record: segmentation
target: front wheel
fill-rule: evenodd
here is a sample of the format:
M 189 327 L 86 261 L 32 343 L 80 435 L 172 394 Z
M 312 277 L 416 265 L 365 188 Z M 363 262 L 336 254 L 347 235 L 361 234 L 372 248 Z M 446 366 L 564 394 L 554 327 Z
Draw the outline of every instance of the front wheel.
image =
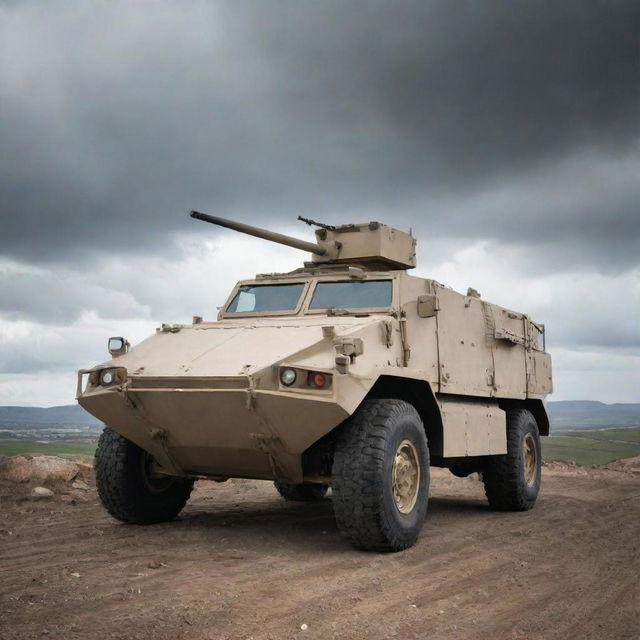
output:
M 101 434 L 95 456 L 95 471 L 98 494 L 106 510 L 114 517 L 123 522 L 133 524 L 149 524 L 172 520 L 182 510 L 190 495 L 194 481 L 185 478 L 163 475 L 156 472 L 156 464 L 153 457 L 135 444 L 108 427 Z
M 483 479 L 486 495 L 490 505 L 494 509 L 502 511 L 522 511 L 531 509 L 535 504 L 541 485 L 541 448 L 538 428 L 535 418 L 529 410 L 521 408 L 507 410 L 507 453 L 503 455 L 491 456 L 487 459 L 486 466 L 483 472 Z
M 427 509 L 429 485 L 429 454 L 424 426 L 415 408 L 407 402 L 393 399 L 385 400 L 366 400 L 343 426 L 336 445 L 332 474 L 332 497 L 335 516 L 339 530 L 356 548 L 375 551 L 398 551 L 414 545 L 424 522 Z

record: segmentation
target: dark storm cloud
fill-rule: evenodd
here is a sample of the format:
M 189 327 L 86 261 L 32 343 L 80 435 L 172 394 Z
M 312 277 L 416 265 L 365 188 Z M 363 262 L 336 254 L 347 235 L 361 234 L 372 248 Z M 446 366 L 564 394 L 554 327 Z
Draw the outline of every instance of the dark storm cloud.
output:
M 548 254 L 622 268 L 637 259 L 639 239 L 637 172 L 639 168 L 638 40 L 640 11 L 637 1 L 493 2 L 296 2 L 195 3 L 17 4 L 3 7 L 0 46 L 0 130 L 4 146 L 0 161 L 1 253 L 28 262 L 66 262 L 88 251 L 170 251 L 173 233 L 212 233 L 184 217 L 190 208 L 200 208 L 258 223 L 277 224 L 299 212 L 336 221 L 377 217 L 438 236 L 483 237 L 541 247 Z M 586 174 L 565 167 L 583 157 L 595 159 Z M 624 164 L 623 178 L 610 182 L 609 163 Z

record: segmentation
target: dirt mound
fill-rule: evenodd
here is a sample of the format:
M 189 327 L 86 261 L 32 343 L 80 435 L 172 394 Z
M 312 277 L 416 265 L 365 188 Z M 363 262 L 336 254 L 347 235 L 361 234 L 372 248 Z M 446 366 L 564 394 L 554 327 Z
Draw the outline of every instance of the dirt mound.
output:
M 604 466 L 604 468 L 612 470 L 640 474 L 640 456 L 634 456 L 636 457 L 627 458 L 615 461 Z
M 91 477 L 91 467 L 87 462 L 74 461 L 56 456 L 23 454 L 10 457 L 6 457 L 0 460 L 0 479 L 15 483 L 38 483 L 51 484 L 68 483 L 77 479 L 85 481 Z

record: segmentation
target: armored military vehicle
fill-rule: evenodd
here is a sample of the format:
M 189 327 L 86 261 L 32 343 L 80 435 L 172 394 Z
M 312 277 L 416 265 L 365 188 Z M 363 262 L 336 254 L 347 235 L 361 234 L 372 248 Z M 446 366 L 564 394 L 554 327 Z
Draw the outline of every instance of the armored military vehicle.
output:
M 527 316 L 484 301 L 473 288 L 463 295 L 433 280 L 408 275 L 416 263 L 416 242 L 412 235 L 377 222 L 333 226 L 316 224 L 316 242 L 309 242 L 193 211 L 194 218 L 311 252 L 313 259 L 292 272 L 263 274 L 236 284 L 214 322 L 195 317 L 190 325 L 163 324 L 154 335 L 132 348 L 123 337 L 109 339 L 111 360 L 79 372 L 77 399 L 82 406 L 106 424 L 96 454 L 97 491 L 108 512 L 125 523 L 145 524 L 174 519 L 188 500 L 195 479 L 253 478 L 271 480 L 284 499 L 306 501 L 322 500 L 329 487 L 339 531 L 359 549 L 401 551 L 414 543 L 426 519 L 431 465 L 448 468 L 458 476 L 481 472 L 489 505 L 498 510 L 528 510 L 534 505 L 541 483 L 540 435 L 549 435 L 549 420 L 542 400 L 551 390 L 551 362 L 544 345 L 544 327 Z

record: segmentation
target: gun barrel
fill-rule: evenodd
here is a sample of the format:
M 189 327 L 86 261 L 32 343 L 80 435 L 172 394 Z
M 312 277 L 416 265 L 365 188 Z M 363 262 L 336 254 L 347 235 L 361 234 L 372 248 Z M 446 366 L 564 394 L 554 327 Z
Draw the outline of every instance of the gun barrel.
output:
M 191 211 L 190 217 L 214 224 L 250 235 L 282 244 L 288 246 L 310 252 L 317 255 L 322 256 L 326 255 L 328 252 L 327 248 L 315 243 L 305 241 L 285 235 L 223 218 L 202 213 L 195 211 Z

